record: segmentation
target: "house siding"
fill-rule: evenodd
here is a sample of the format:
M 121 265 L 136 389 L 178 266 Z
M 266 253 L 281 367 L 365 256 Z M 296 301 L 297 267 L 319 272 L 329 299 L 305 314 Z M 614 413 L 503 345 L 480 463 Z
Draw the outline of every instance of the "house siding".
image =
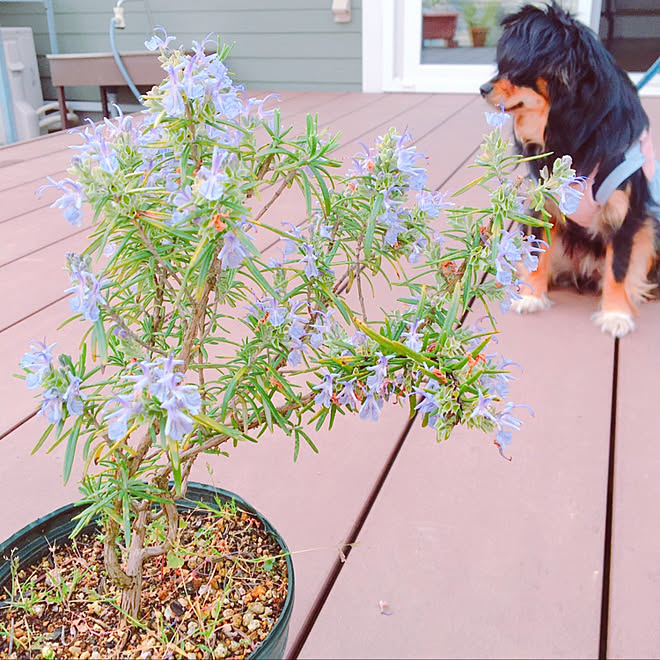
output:
M 149 0 L 153 23 L 163 26 L 177 38 L 176 43 L 189 46 L 193 40 L 201 41 L 209 32 L 215 32 L 225 44 L 235 44 L 227 63 L 238 81 L 250 89 L 285 89 L 359 91 L 362 86 L 362 21 L 361 0 L 352 0 L 352 20 L 348 23 L 335 23 L 331 9 L 331 0 L 192 0 L 184 10 L 177 0 Z M 59 53 L 110 52 L 109 25 L 116 0 L 53 0 Z M 45 55 L 51 51 L 47 25 L 45 7 L 39 3 L 0 2 L 0 26 L 27 26 L 32 27 L 45 99 L 55 99 L 55 91 L 50 83 L 48 63 Z M 152 34 L 143 2 L 124 2 L 126 29 L 115 31 L 119 51 L 144 51 L 144 40 Z M 99 100 L 98 90 L 87 87 L 67 87 L 67 98 L 71 100 Z

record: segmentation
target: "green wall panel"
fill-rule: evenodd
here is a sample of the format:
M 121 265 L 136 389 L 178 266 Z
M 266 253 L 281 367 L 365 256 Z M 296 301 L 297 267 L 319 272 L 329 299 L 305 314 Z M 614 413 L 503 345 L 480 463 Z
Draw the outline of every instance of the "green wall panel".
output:
M 350 23 L 334 23 L 330 0 L 197 0 L 184 4 L 177 0 L 150 0 L 149 5 L 154 23 L 162 25 L 177 38 L 177 43 L 188 45 L 194 40 L 199 41 L 210 32 L 216 32 L 224 43 L 236 44 L 228 62 L 238 81 L 253 89 L 339 90 L 354 91 L 361 89 L 361 1 L 352 1 L 352 19 Z M 109 52 L 109 24 L 115 0 L 53 0 L 59 49 L 61 53 Z M 0 26 L 28 26 L 33 29 L 45 99 L 54 99 L 55 92 L 50 83 L 46 55 L 50 50 L 45 10 L 40 3 L 1 2 L 0 7 Z M 152 34 L 143 2 L 124 2 L 127 29 L 115 32 L 119 49 L 129 51 L 144 51 L 144 41 Z M 66 90 L 70 100 L 99 100 L 98 90 L 75 87 Z

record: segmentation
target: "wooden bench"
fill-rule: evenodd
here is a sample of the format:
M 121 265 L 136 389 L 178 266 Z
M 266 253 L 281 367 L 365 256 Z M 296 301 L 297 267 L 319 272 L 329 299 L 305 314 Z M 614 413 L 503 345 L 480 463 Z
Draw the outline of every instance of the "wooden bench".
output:
M 50 68 L 52 83 L 56 88 L 61 117 L 66 118 L 66 105 L 65 86 L 98 86 L 100 90 L 103 117 L 109 117 L 108 96 L 108 89 L 121 86 L 126 86 L 127 82 L 119 69 L 112 53 L 78 53 L 74 54 L 47 54 Z M 156 85 L 163 79 L 163 71 L 155 53 L 147 52 L 129 52 L 121 54 L 122 61 L 132 80 L 135 85 Z M 68 128 L 68 121 L 64 119 L 64 129 Z

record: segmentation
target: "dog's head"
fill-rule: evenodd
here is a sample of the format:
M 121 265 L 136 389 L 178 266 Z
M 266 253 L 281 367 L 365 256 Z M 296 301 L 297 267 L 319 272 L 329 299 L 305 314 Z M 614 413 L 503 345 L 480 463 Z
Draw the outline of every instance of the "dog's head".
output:
M 590 139 L 594 129 L 620 100 L 622 85 L 628 87 L 627 95 L 632 88 L 594 33 L 576 20 L 554 2 L 542 8 L 528 5 L 502 19 L 503 32 L 497 46 L 497 75 L 481 87 L 481 94 L 492 106 L 501 107 L 513 116 L 515 136 L 524 155 L 533 155 L 546 151 L 553 151 L 558 154 L 575 153 Z M 585 160 L 593 161 L 591 155 Z

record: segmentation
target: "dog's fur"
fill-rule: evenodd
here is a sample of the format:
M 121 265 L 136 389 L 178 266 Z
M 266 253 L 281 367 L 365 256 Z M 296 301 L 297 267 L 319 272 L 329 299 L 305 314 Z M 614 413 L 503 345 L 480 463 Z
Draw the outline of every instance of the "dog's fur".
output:
M 542 9 L 529 5 L 502 19 L 503 32 L 497 47 L 498 75 L 481 87 L 481 93 L 491 105 L 500 107 L 513 116 L 515 142 L 520 153 L 529 156 L 551 152 L 550 156 L 530 161 L 532 174 L 538 176 L 541 169 L 561 156 L 570 155 L 577 174 L 589 178 L 587 194 L 621 161 L 626 150 L 648 132 L 648 120 L 633 84 L 592 32 L 553 2 Z M 633 317 L 637 304 L 648 297 L 655 283 L 649 283 L 649 275 L 658 262 L 657 222 L 649 214 L 650 195 L 647 176 L 640 168 L 623 183 L 600 208 L 594 205 L 587 220 L 564 220 L 560 211 L 553 203 L 547 207 L 552 215 L 551 245 L 540 257 L 538 269 L 532 273 L 521 272 L 520 276 L 533 290 L 514 303 L 517 311 L 537 311 L 548 307 L 547 289 L 550 283 L 570 279 L 577 287 L 602 291 L 600 311 L 593 317 L 601 329 L 619 338 L 635 328 Z

